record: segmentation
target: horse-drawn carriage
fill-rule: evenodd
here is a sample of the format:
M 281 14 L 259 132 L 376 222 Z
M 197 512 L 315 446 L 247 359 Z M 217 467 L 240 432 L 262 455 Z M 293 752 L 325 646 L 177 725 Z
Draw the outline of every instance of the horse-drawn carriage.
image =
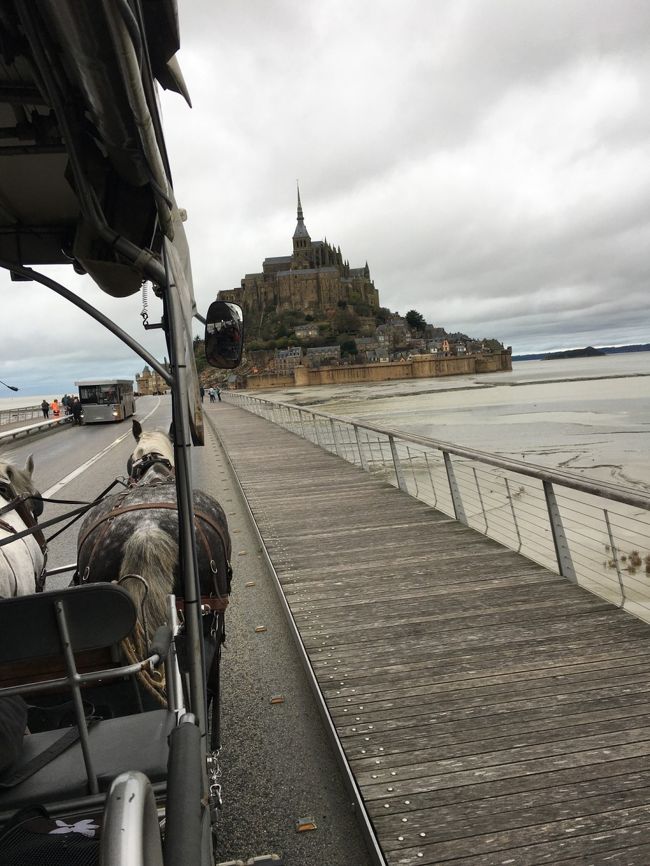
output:
M 201 405 L 193 351 L 192 319 L 205 322 L 206 354 L 212 366 L 234 368 L 241 358 L 242 323 L 238 308 L 215 301 L 204 320 L 196 310 L 182 218 L 174 198 L 156 96 L 157 84 L 188 96 L 175 56 L 179 43 L 175 0 L 0 0 L 0 262 L 28 300 L 30 281 L 38 281 L 100 322 L 162 376 L 171 390 L 173 439 L 134 427 L 136 439 L 127 487 L 92 495 L 80 529 L 74 587 L 51 591 L 45 584 L 43 501 L 34 485 L 31 462 L 23 468 L 0 462 L 0 602 L 0 732 L 17 748 L 0 777 L 0 864 L 200 864 L 213 863 L 211 832 L 220 795 L 217 772 L 218 727 L 208 719 L 218 720 L 218 658 L 230 583 L 229 544 L 224 514 L 212 498 L 193 489 L 189 447 L 203 444 Z M 31 266 L 67 263 L 114 297 L 126 297 L 150 282 L 161 307 L 160 322 L 144 326 L 163 328 L 170 365 L 162 365 L 131 336 L 69 289 Z M 23 737 L 19 722 L 26 703 L 33 707 L 29 734 Z

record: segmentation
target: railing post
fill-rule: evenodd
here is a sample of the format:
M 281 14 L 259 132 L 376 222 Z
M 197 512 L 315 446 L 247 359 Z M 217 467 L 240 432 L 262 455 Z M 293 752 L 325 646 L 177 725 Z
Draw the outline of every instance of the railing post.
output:
M 437 507 L 437 496 L 434 483 L 430 465 L 429 463 L 428 456 L 425 452 L 425 460 L 427 467 L 428 472 L 434 501 L 433 504 L 434 507 Z
M 510 490 L 508 478 L 504 478 L 507 495 L 510 505 L 513 521 L 514 526 L 518 541 L 518 545 L 517 552 L 521 552 L 522 541 L 514 506 L 514 502 Z
M 332 434 L 333 447 L 335 452 L 337 456 L 341 456 L 339 452 L 338 444 L 336 434 L 334 421 L 331 417 L 329 420 Z
M 419 498 L 419 488 L 417 476 L 415 469 L 414 459 L 413 459 L 410 448 L 407 445 L 407 451 L 409 463 L 410 468 L 414 486 L 414 492 L 413 494 L 415 498 Z
M 353 426 L 355 433 L 361 467 L 364 471 L 368 471 L 368 464 L 365 457 L 360 437 L 358 425 L 354 424 Z
M 456 519 L 466 525 L 468 525 L 467 517 L 465 513 L 459 488 L 456 480 L 453 466 L 450 454 L 446 451 L 442 451 L 444 461 L 447 474 L 448 482 Z
M 298 416 L 300 424 L 301 434 L 302 438 L 306 440 L 307 440 L 303 419 L 303 410 L 299 408 L 298 411 Z
M 612 558 L 616 569 L 621 593 L 621 599 L 620 606 L 623 607 L 626 600 L 625 589 L 619 563 L 618 555 L 607 509 L 603 509 L 606 524 L 610 543 L 610 549 L 612 554 Z
M 315 436 L 316 436 L 316 441 L 319 446 L 325 450 L 326 450 L 323 445 L 320 438 L 318 424 L 318 420 L 317 416 L 313 415 Z
M 393 435 L 389 435 L 388 438 L 398 485 L 399 489 L 408 493 L 408 489 L 400 461 Z
M 485 528 L 486 535 L 488 531 L 488 521 L 486 512 L 479 483 L 476 467 L 472 467 L 476 485 L 477 491 L 478 496 L 481 507 L 484 520 Z
M 560 574 L 573 583 L 577 583 L 576 576 L 558 505 L 556 499 L 552 482 L 544 480 L 543 486 L 556 555 L 559 570 Z

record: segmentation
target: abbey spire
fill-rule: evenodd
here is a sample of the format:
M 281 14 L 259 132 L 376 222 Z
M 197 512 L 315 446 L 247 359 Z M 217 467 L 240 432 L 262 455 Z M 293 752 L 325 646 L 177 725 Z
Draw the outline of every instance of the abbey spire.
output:
M 297 186 L 297 224 L 293 236 L 293 256 L 296 267 L 302 267 L 307 266 L 308 256 L 311 246 L 311 239 L 307 229 L 304 223 L 303 213 L 300 196 L 299 186 Z
M 328 319 L 347 304 L 373 309 L 379 308 L 379 295 L 370 277 L 367 265 L 361 268 L 351 268 L 348 259 L 343 256 L 341 248 L 325 240 L 312 241 L 305 224 L 299 186 L 297 184 L 297 222 L 293 236 L 293 248 L 290 254 L 264 258 L 261 272 L 246 274 L 236 289 L 219 291 L 219 299 L 232 301 L 243 306 L 247 314 L 262 322 L 265 312 L 299 311 L 307 315 Z

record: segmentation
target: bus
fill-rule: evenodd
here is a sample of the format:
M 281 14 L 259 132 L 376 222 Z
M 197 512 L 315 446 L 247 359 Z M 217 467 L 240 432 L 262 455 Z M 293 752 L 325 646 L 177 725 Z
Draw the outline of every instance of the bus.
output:
M 119 422 L 132 415 L 135 410 L 135 403 L 132 380 L 113 379 L 115 380 L 96 379 L 74 382 L 79 389 L 79 397 L 83 407 L 84 423 Z

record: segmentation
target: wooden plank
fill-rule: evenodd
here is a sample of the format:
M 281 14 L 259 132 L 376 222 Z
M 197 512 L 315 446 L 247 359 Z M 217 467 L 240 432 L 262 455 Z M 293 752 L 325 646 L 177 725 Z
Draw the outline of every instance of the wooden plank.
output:
M 537 863 L 650 863 L 650 717 L 650 627 L 525 558 L 393 488 L 385 479 L 369 475 L 279 428 L 226 404 L 219 414 L 221 434 L 241 480 L 385 851 L 390 864 L 455 862 L 476 866 Z
M 547 789 L 542 792 L 544 801 L 530 796 L 526 805 L 521 804 L 521 797 L 499 798 L 497 802 L 465 804 L 464 808 L 443 807 L 435 810 L 405 811 L 378 809 L 373 820 L 383 839 L 385 851 L 395 851 L 404 847 L 403 841 L 408 845 L 416 844 L 425 837 L 428 844 L 460 842 L 469 838 L 468 847 L 478 848 L 477 839 L 493 834 L 496 816 L 502 833 L 558 822 L 557 832 L 566 832 L 564 822 L 647 805 L 650 799 L 650 787 L 647 772 L 623 777 L 581 784 L 571 790 L 559 789 L 559 799 L 549 799 L 552 792 Z M 408 815 L 408 820 L 403 822 L 403 815 Z M 511 837 L 510 845 L 517 841 Z M 407 837 L 400 842 L 399 836 Z
M 495 866 L 495 855 L 498 851 L 498 863 L 532 866 L 536 864 L 556 864 L 572 856 L 581 855 L 583 864 L 590 863 L 592 853 L 601 854 L 614 848 L 619 850 L 627 845 L 638 847 L 639 839 L 647 840 L 650 832 L 650 805 L 643 806 L 542 825 L 529 826 L 520 830 L 499 832 L 447 842 L 428 844 L 426 837 L 421 839 L 422 844 L 409 848 L 401 848 L 392 858 L 389 854 L 389 862 L 407 866 L 414 864 L 438 864 L 462 858 L 462 866 Z

